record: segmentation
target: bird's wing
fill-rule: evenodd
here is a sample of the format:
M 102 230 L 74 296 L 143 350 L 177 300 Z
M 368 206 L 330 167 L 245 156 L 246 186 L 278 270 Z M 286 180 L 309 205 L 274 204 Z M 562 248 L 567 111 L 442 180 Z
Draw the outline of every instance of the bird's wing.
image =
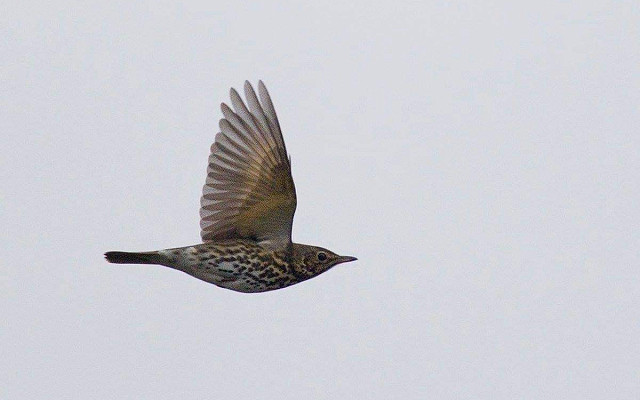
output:
M 230 93 L 233 110 L 223 103 L 221 107 L 224 117 L 219 123 L 220 129 L 211 148 L 206 180 L 201 201 L 201 235 L 203 242 L 236 238 L 252 238 L 275 250 L 290 246 L 293 216 L 296 208 L 296 194 L 291 172 L 291 167 L 275 110 L 267 90 L 261 80 L 258 85 L 260 102 L 251 84 L 247 80 L 244 87 L 248 108 L 234 88 Z

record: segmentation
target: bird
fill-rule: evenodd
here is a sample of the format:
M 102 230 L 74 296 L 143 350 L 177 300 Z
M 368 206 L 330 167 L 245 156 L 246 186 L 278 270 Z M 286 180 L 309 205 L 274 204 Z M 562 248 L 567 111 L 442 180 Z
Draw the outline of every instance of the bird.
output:
M 207 174 L 200 201 L 200 223 L 202 243 L 190 246 L 143 252 L 110 251 L 105 253 L 106 261 L 118 264 L 157 264 L 184 272 L 194 277 L 222 288 L 244 293 L 256 293 L 281 289 L 320 275 L 338 264 L 355 261 L 356 257 L 339 255 L 325 248 L 292 242 L 292 223 L 297 204 L 296 191 L 291 172 L 291 159 L 287 152 L 281 129 L 272 100 L 263 81 L 258 82 L 258 95 L 249 81 L 245 81 L 244 88 L 246 104 L 235 89 L 230 89 L 231 106 L 221 103 L 222 118 L 208 159 Z

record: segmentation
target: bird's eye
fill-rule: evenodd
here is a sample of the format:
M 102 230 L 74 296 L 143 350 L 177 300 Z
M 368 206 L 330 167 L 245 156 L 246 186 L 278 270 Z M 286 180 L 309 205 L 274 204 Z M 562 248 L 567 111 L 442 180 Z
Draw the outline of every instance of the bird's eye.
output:
M 317 259 L 322 262 L 325 261 L 326 261 L 327 257 L 326 253 L 322 252 L 318 252 L 320 253 L 317 253 Z

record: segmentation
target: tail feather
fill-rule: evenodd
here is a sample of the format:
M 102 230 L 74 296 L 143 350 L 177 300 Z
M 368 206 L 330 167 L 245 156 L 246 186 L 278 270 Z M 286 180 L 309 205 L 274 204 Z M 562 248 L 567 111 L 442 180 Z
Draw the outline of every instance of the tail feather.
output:
M 140 253 L 142 252 L 126 252 L 113 251 L 105 253 L 105 257 L 107 261 L 111 263 L 124 264 L 159 264 L 158 254 L 154 252 Z

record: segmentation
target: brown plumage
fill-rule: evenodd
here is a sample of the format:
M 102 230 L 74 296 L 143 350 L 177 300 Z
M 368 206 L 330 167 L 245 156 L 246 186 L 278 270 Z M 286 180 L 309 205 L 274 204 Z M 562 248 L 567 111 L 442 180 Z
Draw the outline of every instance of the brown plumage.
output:
M 141 253 L 108 252 L 104 255 L 110 263 L 160 264 L 185 272 L 195 277 L 222 287 L 242 292 L 261 292 L 286 287 L 321 274 L 337 264 L 355 260 L 355 257 L 341 256 L 320 247 L 291 243 L 291 229 L 297 202 L 295 188 L 291 174 L 291 166 L 274 107 L 264 84 L 259 81 L 259 99 L 249 81 L 244 86 L 248 108 L 234 88 L 230 93 L 233 110 L 223 103 L 221 107 L 224 118 L 219 121 L 220 130 L 212 146 L 201 203 L 201 236 L 204 243 L 192 246 Z

